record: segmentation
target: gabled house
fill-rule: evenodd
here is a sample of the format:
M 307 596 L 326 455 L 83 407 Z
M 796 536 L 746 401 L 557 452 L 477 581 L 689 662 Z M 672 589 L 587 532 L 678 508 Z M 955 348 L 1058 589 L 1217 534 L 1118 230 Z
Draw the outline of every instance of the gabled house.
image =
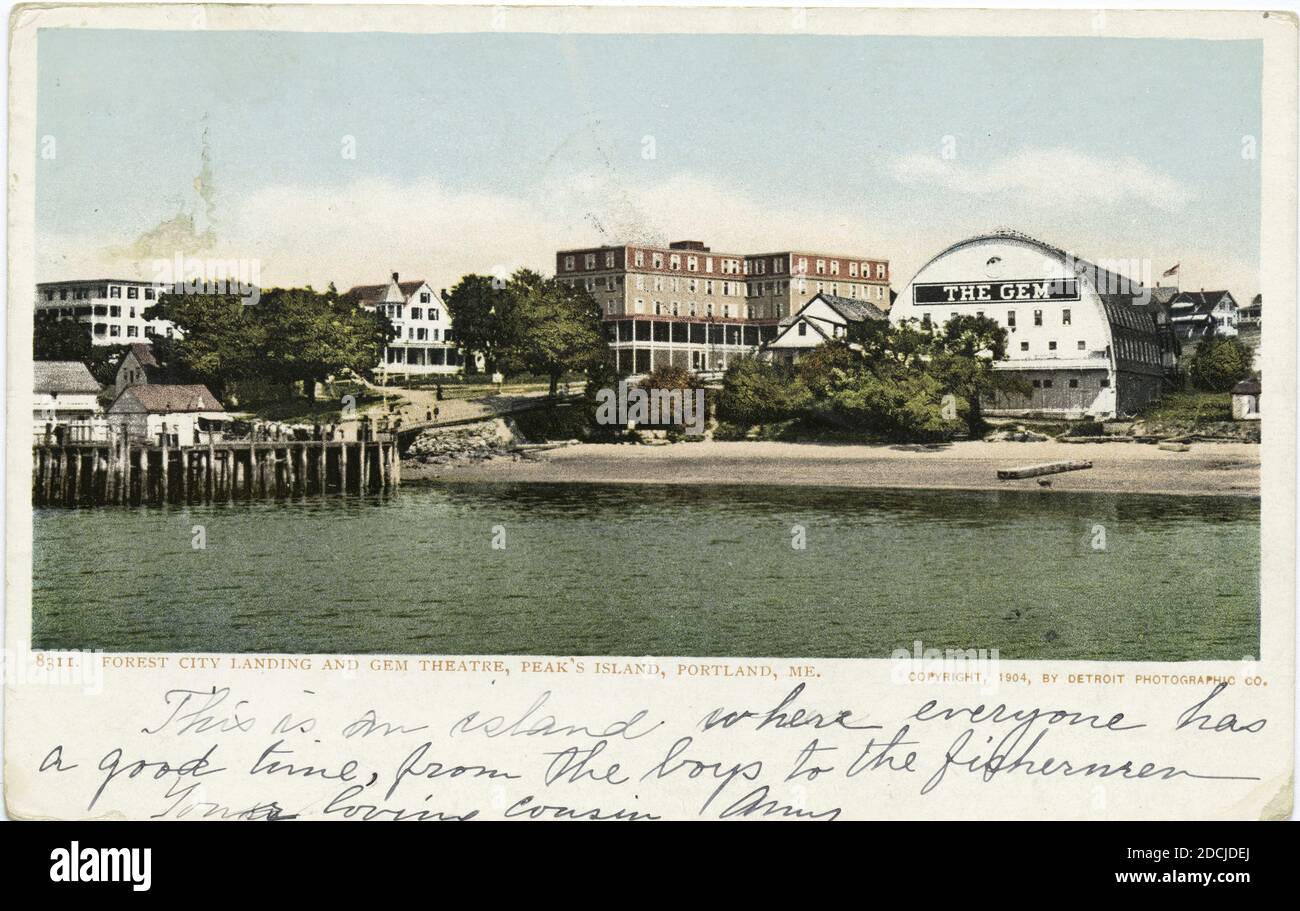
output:
M 84 363 L 77 361 L 35 361 L 34 366 L 34 396 L 33 407 L 34 429 L 39 433 L 76 422 L 88 421 L 101 411 L 97 398 L 102 388 Z
M 208 436 L 229 421 L 223 406 L 204 385 L 144 384 L 129 386 L 117 397 L 107 412 L 109 423 L 124 431 L 128 440 L 157 444 L 164 440 L 170 445 L 191 445 L 209 441 Z
M 889 320 L 887 312 L 867 301 L 841 297 L 822 292 L 809 299 L 797 312 L 781 320 L 776 337 L 763 348 L 774 361 L 780 363 L 793 363 L 804 353 L 830 340 L 846 337 L 852 325 L 871 320 Z
M 1237 315 L 1239 305 L 1227 290 L 1211 291 L 1201 290 L 1196 292 L 1183 291 L 1174 296 L 1169 304 L 1170 317 L 1177 337 L 1184 340 L 1199 340 L 1214 336 L 1229 337 L 1238 335 Z
M 150 344 L 134 343 L 129 346 L 118 367 L 115 379 L 115 397 L 131 385 L 156 384 L 165 382 L 165 372 L 157 360 Z
M 399 374 L 453 374 L 463 371 L 464 358 L 455 341 L 451 319 L 439 295 L 426 280 L 400 281 L 398 273 L 394 273 L 388 284 L 354 286 L 342 296 L 363 307 L 381 313 L 390 318 L 398 334 L 384 349 L 380 369 Z

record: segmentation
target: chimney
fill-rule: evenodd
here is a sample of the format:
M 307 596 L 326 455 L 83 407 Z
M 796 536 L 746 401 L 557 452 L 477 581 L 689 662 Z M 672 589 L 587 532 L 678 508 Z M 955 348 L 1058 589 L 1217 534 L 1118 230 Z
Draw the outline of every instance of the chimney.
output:
M 392 283 L 399 283 L 399 272 L 392 272 Z

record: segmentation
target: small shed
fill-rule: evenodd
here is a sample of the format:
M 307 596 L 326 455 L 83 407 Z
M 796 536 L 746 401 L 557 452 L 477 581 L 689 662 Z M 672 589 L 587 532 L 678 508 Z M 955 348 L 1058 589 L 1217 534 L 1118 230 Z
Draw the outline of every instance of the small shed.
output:
M 1261 420 L 1260 407 L 1261 384 L 1258 379 L 1249 379 L 1238 383 L 1231 389 L 1232 401 L 1232 412 L 1234 420 Z

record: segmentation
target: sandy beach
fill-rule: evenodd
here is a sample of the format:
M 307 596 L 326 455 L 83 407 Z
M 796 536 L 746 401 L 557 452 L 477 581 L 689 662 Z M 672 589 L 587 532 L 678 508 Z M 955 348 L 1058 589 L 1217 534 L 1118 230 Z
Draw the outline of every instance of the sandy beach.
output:
M 402 481 L 437 480 L 578 483 L 764 484 L 877 488 L 1040 489 L 1039 478 L 997 480 L 996 470 L 1056 461 L 1089 460 L 1093 468 L 1047 476 L 1052 491 L 1150 493 L 1154 494 L 1259 496 L 1260 446 L 1241 443 L 1193 443 L 1189 452 L 1168 452 L 1148 444 L 1129 443 L 989 442 L 973 441 L 937 447 L 874 445 L 832 445 L 762 442 L 697 442 L 658 446 L 583 444 L 543 451 L 518 460 L 500 458 L 462 465 L 428 465 L 405 461 Z

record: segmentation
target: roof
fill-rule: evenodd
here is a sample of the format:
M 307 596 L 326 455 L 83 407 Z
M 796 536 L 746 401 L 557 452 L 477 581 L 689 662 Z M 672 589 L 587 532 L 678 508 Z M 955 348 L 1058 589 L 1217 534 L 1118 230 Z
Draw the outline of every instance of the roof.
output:
M 354 299 L 364 305 L 372 305 L 383 301 L 392 284 L 392 282 L 382 284 L 354 286 L 344 293 L 343 297 Z M 405 298 L 408 298 L 426 284 L 425 280 L 399 282 L 398 286 Z
M 1249 379 L 1237 383 L 1230 392 L 1234 395 L 1253 395 L 1257 396 L 1261 394 L 1261 382 L 1257 379 Z
M 1161 305 L 1165 305 L 1169 304 L 1171 300 L 1179 294 L 1179 288 L 1172 286 L 1158 286 L 1149 289 L 1151 300 Z
M 158 286 L 157 282 L 153 280 L 110 278 L 102 278 L 100 279 L 73 279 L 57 281 L 40 282 L 36 283 L 36 288 L 45 288 L 78 285 L 97 285 L 118 284 L 125 285 Z
M 121 393 L 110 408 L 110 413 L 141 411 L 148 413 L 213 412 L 224 412 L 224 407 L 205 386 L 200 384 L 184 385 L 160 384 L 131 386 Z
M 137 362 L 143 367 L 156 367 L 160 366 L 153 352 L 152 345 L 143 343 L 133 343 L 128 346 L 128 353 L 134 356 Z
M 846 322 L 862 322 L 869 319 L 878 320 L 888 320 L 888 313 L 868 302 L 825 293 L 819 292 L 808 300 L 795 312 L 780 320 L 780 325 L 785 326 L 794 324 L 814 302 L 820 299 Z
M 1171 309 L 1184 310 L 1196 315 L 1203 315 L 1208 314 L 1218 306 L 1225 297 L 1235 303 L 1230 293 L 1225 290 L 1211 291 L 1181 292 L 1174 297 L 1170 304 Z
M 52 394 L 85 393 L 98 394 L 102 387 L 94 378 L 85 364 L 78 361 L 35 361 L 34 366 L 34 392 Z
M 885 320 L 889 318 L 886 312 L 868 302 L 830 294 L 820 293 L 818 297 L 845 319 L 850 322 L 861 322 L 869 319 L 874 320 Z

